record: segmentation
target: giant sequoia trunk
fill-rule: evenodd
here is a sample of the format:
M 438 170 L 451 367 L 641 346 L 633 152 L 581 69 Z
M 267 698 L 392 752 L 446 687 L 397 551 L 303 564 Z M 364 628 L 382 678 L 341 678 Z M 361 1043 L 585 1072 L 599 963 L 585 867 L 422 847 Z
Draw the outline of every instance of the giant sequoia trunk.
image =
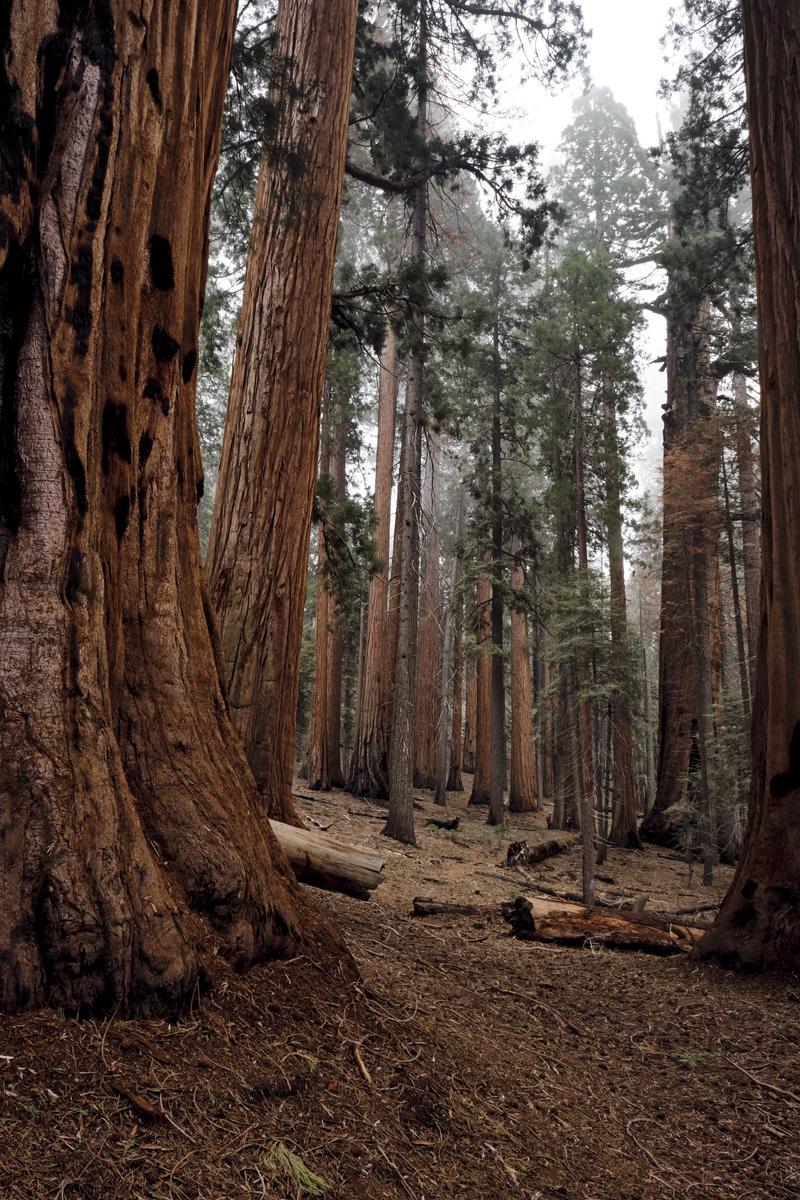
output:
M 216 944 L 240 966 L 329 932 L 294 884 L 267 824 L 222 695 L 201 577 L 195 506 L 202 481 L 194 407 L 198 322 L 204 288 L 210 192 L 217 156 L 235 5 L 145 0 L 134 12 L 118 0 L 70 5 L 15 3 L 1 22 L 0 95 L 4 123 L 0 191 L 0 1006 L 5 1012 L 49 1002 L 72 1011 L 172 1012 L 189 1000 L 200 977 L 202 955 Z
M 709 505 L 707 472 L 697 464 L 697 440 L 701 435 L 698 418 L 698 392 L 704 381 L 699 378 L 698 364 L 707 359 L 708 325 L 708 301 L 702 301 L 691 319 L 673 313 L 667 323 L 667 401 L 664 414 L 663 503 L 663 531 L 659 657 L 659 740 L 656 799 L 652 809 L 639 828 L 642 838 L 658 843 L 672 844 L 681 829 L 693 748 L 697 751 L 697 721 L 692 660 L 692 599 L 687 581 L 691 579 L 691 550 L 686 537 L 687 520 L 693 519 L 697 509 Z
M 753 781 L 745 844 L 735 876 L 716 923 L 699 948 L 702 956 L 747 969 L 800 969 L 800 547 L 796 533 L 800 527 L 800 309 L 800 178 L 794 168 L 800 154 L 800 11 L 777 0 L 744 0 L 742 7 L 750 137 L 759 327 L 759 361 L 762 395 L 761 428 L 762 523 L 762 611 L 753 712 Z
M 388 627 L 387 604 L 392 477 L 397 389 L 396 336 L 391 326 L 387 327 L 379 368 L 377 446 L 374 502 L 376 519 L 375 540 L 377 557 L 383 565 L 371 578 L 369 586 L 365 643 L 360 675 L 360 699 L 356 720 L 348 786 L 353 793 L 379 799 L 388 798 L 388 733 L 385 716 L 386 648 Z
M 530 652 L 527 623 L 527 615 L 523 609 L 514 607 L 511 614 L 511 740 L 509 810 L 515 812 L 534 811 L 541 806 L 538 800 L 537 775 L 532 732 L 533 695 Z M 514 560 L 511 577 L 511 588 L 520 595 L 524 587 L 524 572 L 518 557 L 521 549 L 519 539 L 514 538 L 511 549 Z
M 211 593 L 219 616 L 222 659 L 232 713 L 271 817 L 294 820 L 291 792 L 302 624 L 335 250 L 342 186 L 358 0 L 332 0 L 321 6 L 286 0 L 279 5 L 270 104 L 276 120 L 267 142 L 256 193 L 254 220 L 207 564 Z

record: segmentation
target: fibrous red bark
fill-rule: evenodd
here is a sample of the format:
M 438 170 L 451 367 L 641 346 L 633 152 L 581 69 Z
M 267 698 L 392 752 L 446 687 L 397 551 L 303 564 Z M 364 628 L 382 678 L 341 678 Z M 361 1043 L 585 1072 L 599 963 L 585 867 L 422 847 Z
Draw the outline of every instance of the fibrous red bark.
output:
M 761 388 L 762 564 L 761 597 L 762 607 L 753 710 L 753 776 L 748 824 L 743 852 L 717 921 L 699 949 L 701 956 L 746 969 L 800 969 L 800 607 L 800 553 L 797 536 L 800 520 L 800 247 L 798 236 L 800 178 L 793 166 L 800 153 L 800 86 L 796 65 L 800 57 L 800 12 L 776 0 L 744 0 L 742 7 L 750 139 L 759 330 L 759 364 Z
M 205 283 L 209 212 L 235 12 L 232 0 L 209 7 L 144 0 L 135 13 L 118 0 L 77 5 L 14 4 L 4 24 L 0 80 L 4 124 L 0 176 L 0 834 L 0 1006 L 5 1012 L 49 1002 L 72 1011 L 172 1012 L 188 1002 L 199 981 L 204 953 L 216 944 L 239 966 L 334 935 L 294 885 L 258 802 L 251 773 L 229 720 L 213 649 L 213 627 L 202 584 L 195 506 L 202 481 L 194 406 L 198 321 Z
M 208 580 L 220 622 L 220 644 L 232 713 L 271 816 L 294 821 L 291 793 L 302 624 L 336 242 L 342 189 L 358 0 L 331 0 L 323 5 L 283 0 L 278 12 L 270 106 L 275 115 L 260 169 L 219 478 L 207 560 Z

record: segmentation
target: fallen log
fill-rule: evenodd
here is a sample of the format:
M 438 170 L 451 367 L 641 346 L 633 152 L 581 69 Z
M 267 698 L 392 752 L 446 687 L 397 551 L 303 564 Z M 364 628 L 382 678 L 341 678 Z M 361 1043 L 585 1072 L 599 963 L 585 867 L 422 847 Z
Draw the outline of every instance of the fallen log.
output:
M 489 905 L 482 905 L 460 904 L 434 900 L 428 897 L 415 897 L 412 901 L 412 916 L 423 917 L 438 915 L 459 916 L 482 916 L 487 917 L 491 915 L 493 910 Z
M 551 838 L 532 846 L 523 840 L 512 843 L 507 850 L 506 865 L 510 867 L 521 866 L 530 866 L 562 852 L 569 850 L 577 844 L 577 838 Z
M 377 852 L 366 847 L 352 845 L 330 835 L 315 830 L 301 829 L 270 819 L 270 825 L 298 880 L 306 884 L 350 895 L 360 899 L 369 899 L 369 894 L 383 882 L 385 861 Z
M 503 918 L 510 924 L 514 936 L 524 939 L 573 945 L 583 945 L 589 942 L 615 948 L 636 950 L 659 955 L 668 955 L 690 951 L 705 933 L 703 929 L 673 924 L 652 915 L 640 920 L 641 914 L 630 916 L 618 911 L 601 910 L 559 900 L 549 900 L 533 896 L 522 896 L 501 906 Z

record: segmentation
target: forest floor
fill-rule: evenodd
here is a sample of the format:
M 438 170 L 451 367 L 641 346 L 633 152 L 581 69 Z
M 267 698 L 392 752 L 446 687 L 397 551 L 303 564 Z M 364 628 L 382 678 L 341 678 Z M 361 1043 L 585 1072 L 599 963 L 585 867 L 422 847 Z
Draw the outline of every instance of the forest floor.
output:
M 339 792 L 301 801 L 302 812 L 343 838 L 381 848 L 387 859 L 386 881 L 370 902 L 316 893 L 340 924 L 359 967 L 358 982 L 346 982 L 305 958 L 268 965 L 239 978 L 221 967 L 215 990 L 182 1022 L 76 1022 L 52 1013 L 5 1020 L 0 1030 L 0 1197 L 4 1200 L 225 1200 L 327 1196 L 333 1200 L 413 1200 L 515 1198 L 522 1200 L 752 1200 L 800 1197 L 800 980 L 735 976 L 688 960 L 586 947 L 578 949 L 511 940 L 499 913 L 499 903 L 527 890 L 503 864 L 509 841 L 547 836 L 543 816 L 513 817 L 502 831 L 485 826 L 485 810 L 466 808 L 466 797 L 449 797 L 447 815 L 461 815 L 460 829 L 451 834 L 424 827 L 427 817 L 441 814 L 423 792 L 415 850 L 382 839 L 378 808 Z M 672 911 L 720 897 L 731 874 L 723 867 L 712 890 L 664 850 L 610 851 L 599 889 L 616 896 L 648 897 L 647 911 Z M 580 875 L 580 849 L 571 850 L 525 871 L 539 881 L 574 890 Z M 410 901 L 417 895 L 487 907 L 478 916 L 413 918 Z

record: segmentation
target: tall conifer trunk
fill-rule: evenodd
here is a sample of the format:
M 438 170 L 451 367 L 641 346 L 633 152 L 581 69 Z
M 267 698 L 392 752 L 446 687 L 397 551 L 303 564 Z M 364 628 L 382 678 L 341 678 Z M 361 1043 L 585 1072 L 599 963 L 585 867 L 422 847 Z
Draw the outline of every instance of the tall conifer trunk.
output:
M 800 524 L 800 309 L 800 177 L 794 167 L 800 156 L 800 11 L 777 0 L 744 0 L 742 7 L 750 139 L 759 330 L 759 364 L 761 384 L 762 571 L 761 588 L 762 609 L 753 710 L 753 781 L 745 844 L 734 879 L 714 927 L 700 946 L 701 956 L 746 969 L 800 970 L 800 601 L 800 551 L 797 534 Z
M 514 812 L 531 812 L 541 807 L 538 795 L 537 774 L 534 750 L 532 721 L 533 697 L 530 650 L 526 614 L 524 610 L 514 607 L 511 614 L 511 753 L 509 809 Z M 512 589 L 521 595 L 524 587 L 524 572 L 518 557 L 521 551 L 521 544 L 518 538 L 513 538 L 511 549 L 514 560 L 511 579 Z
M 483 575 L 477 582 L 475 598 L 475 631 L 477 650 L 475 669 L 476 686 L 475 697 L 475 767 L 469 804 L 489 805 L 491 796 L 492 768 L 491 713 L 491 648 L 490 625 L 491 582 Z
M 345 782 L 342 766 L 341 744 L 342 730 L 342 685 L 344 644 L 342 627 L 333 597 L 330 598 L 328 616 L 329 626 L 326 722 L 330 785 L 334 788 L 344 788 Z M 341 504 L 346 498 L 347 487 L 346 470 L 347 422 L 346 414 L 343 410 L 339 412 L 332 451 L 331 474 L 335 489 L 335 502 Z M 343 529 L 340 521 L 336 532 L 343 537 Z
M 613 777 L 612 790 L 612 821 L 609 839 L 612 844 L 630 848 L 641 848 L 638 827 L 634 774 L 632 720 L 627 691 L 630 668 L 627 627 L 627 613 L 620 487 L 620 464 L 615 401 L 612 384 L 604 379 L 603 393 L 606 475 L 606 520 L 609 563 L 611 617 L 611 646 L 614 689 L 611 704 Z
M 425 484 L 425 497 L 422 514 L 424 534 L 424 548 L 419 611 L 415 698 L 416 717 L 414 746 L 415 750 L 414 783 L 416 787 L 431 789 L 437 784 L 439 705 L 439 672 L 441 653 L 440 620 L 440 575 L 437 498 L 439 449 L 436 439 L 430 437 Z
M 387 752 L 387 785 L 386 798 L 388 801 L 388 751 L 390 747 L 394 705 L 394 686 L 397 662 L 400 616 L 400 593 L 404 535 L 406 527 L 405 516 L 406 435 L 408 426 L 404 409 L 400 421 L 401 429 L 395 513 L 391 560 L 388 583 L 387 618 L 387 630 L 384 667 L 383 711 Z
M 71 5 L 15 3 L 1 23 L 0 91 L 4 122 L 0 177 L 0 850 L 0 1010 L 11 1011 L 47 1003 L 81 1012 L 170 1013 L 188 1003 L 200 979 L 203 956 L 217 945 L 239 966 L 333 935 L 294 885 L 258 802 L 253 779 L 229 719 L 215 658 L 213 623 L 202 583 L 195 505 L 203 483 L 194 408 L 198 321 L 204 291 L 211 186 L 216 164 L 236 5 L 146 0 L 134 12 L 118 0 Z
M 330 619 L 333 606 L 326 576 L 327 557 L 325 523 L 320 519 L 317 526 L 317 563 L 315 609 L 314 689 L 307 761 L 307 776 L 311 790 L 331 790 L 328 717 L 330 653 Z M 327 388 L 319 461 L 319 477 L 326 478 L 330 476 L 331 456 L 329 409 L 330 392 Z
M 450 763 L 446 787 L 448 791 L 461 792 L 464 786 L 462 775 L 464 704 L 464 673 L 462 624 L 463 616 L 463 603 L 460 598 L 456 598 L 453 616 L 454 626 L 453 653 L 453 701 Z
M 733 388 L 737 421 L 736 426 L 736 449 L 739 480 L 739 500 L 742 513 L 742 538 L 749 677 L 751 696 L 754 689 L 760 617 L 760 571 L 759 521 L 760 515 L 756 492 L 751 435 L 752 419 L 748 404 L 746 378 L 738 373 L 733 380 Z
M 463 770 L 469 773 L 474 773 L 476 760 L 477 695 L 477 671 L 476 660 L 470 658 L 465 664 L 465 677 L 466 683 L 465 698 L 463 761 Z
M 690 318 L 673 313 L 667 321 L 667 401 L 664 414 L 663 503 L 663 531 L 658 703 L 659 721 L 657 784 L 655 803 L 640 827 L 640 835 L 647 840 L 670 845 L 678 836 L 683 819 L 682 810 L 686 796 L 692 747 L 696 740 L 695 692 L 692 667 L 691 604 L 687 583 L 685 530 L 687 513 L 688 446 L 695 435 L 692 416 L 697 412 L 698 361 L 704 357 L 707 340 L 708 302 L 703 300 Z M 705 504 L 708 497 L 692 494 L 691 505 Z
M 501 397 L 501 365 L 499 341 L 499 316 L 500 290 L 498 277 L 495 288 L 495 314 L 493 334 L 493 374 L 494 392 L 492 426 L 492 461 L 491 484 L 492 528 L 491 550 L 492 570 L 491 593 L 491 774 L 489 811 L 486 823 L 492 825 L 502 824 L 504 819 L 504 792 L 507 769 L 505 735 L 505 696 L 503 630 L 504 611 L 503 594 L 503 518 Z
M 388 574 L 393 460 L 394 448 L 397 390 L 396 336 L 392 327 L 387 325 L 379 367 L 375 494 L 374 499 L 376 520 L 375 541 L 377 557 L 384 566 L 371 577 L 369 586 L 365 645 L 360 674 L 360 701 L 357 713 L 348 785 L 350 792 L 378 799 L 388 799 L 388 742 L 385 716 L 386 650 L 388 631 Z
M 582 890 L 584 902 L 588 904 L 594 901 L 595 780 L 592 738 L 592 705 L 588 696 L 590 673 L 588 654 L 582 650 L 576 657 L 576 754 L 580 784 L 580 822 L 582 834 Z M 582 367 L 580 355 L 576 355 L 575 369 L 575 498 L 579 583 L 584 594 L 588 583 L 588 536 L 584 477 L 585 473 L 583 427 Z
M 389 815 L 382 833 L 405 843 L 416 844 L 413 813 L 413 786 L 415 713 L 414 688 L 416 672 L 419 590 L 419 547 L 421 512 L 422 431 L 425 412 L 425 313 L 422 304 L 416 304 L 412 313 L 412 340 L 405 406 L 405 450 L 402 473 L 404 500 L 399 579 L 397 652 L 395 661 L 389 763 Z M 419 23 L 416 133 L 423 143 L 428 135 L 428 65 L 427 0 L 423 0 L 419 10 Z M 422 275 L 425 271 L 428 212 L 428 184 L 422 181 L 414 190 L 412 226 L 413 257 L 417 271 Z
M 276 117 L 261 164 L 216 499 L 207 560 L 209 585 L 219 618 L 221 651 L 232 713 L 271 816 L 295 820 L 291 796 L 301 637 L 334 262 L 343 178 L 358 0 L 331 0 L 321 5 L 282 0 L 278 13 L 270 105 Z

